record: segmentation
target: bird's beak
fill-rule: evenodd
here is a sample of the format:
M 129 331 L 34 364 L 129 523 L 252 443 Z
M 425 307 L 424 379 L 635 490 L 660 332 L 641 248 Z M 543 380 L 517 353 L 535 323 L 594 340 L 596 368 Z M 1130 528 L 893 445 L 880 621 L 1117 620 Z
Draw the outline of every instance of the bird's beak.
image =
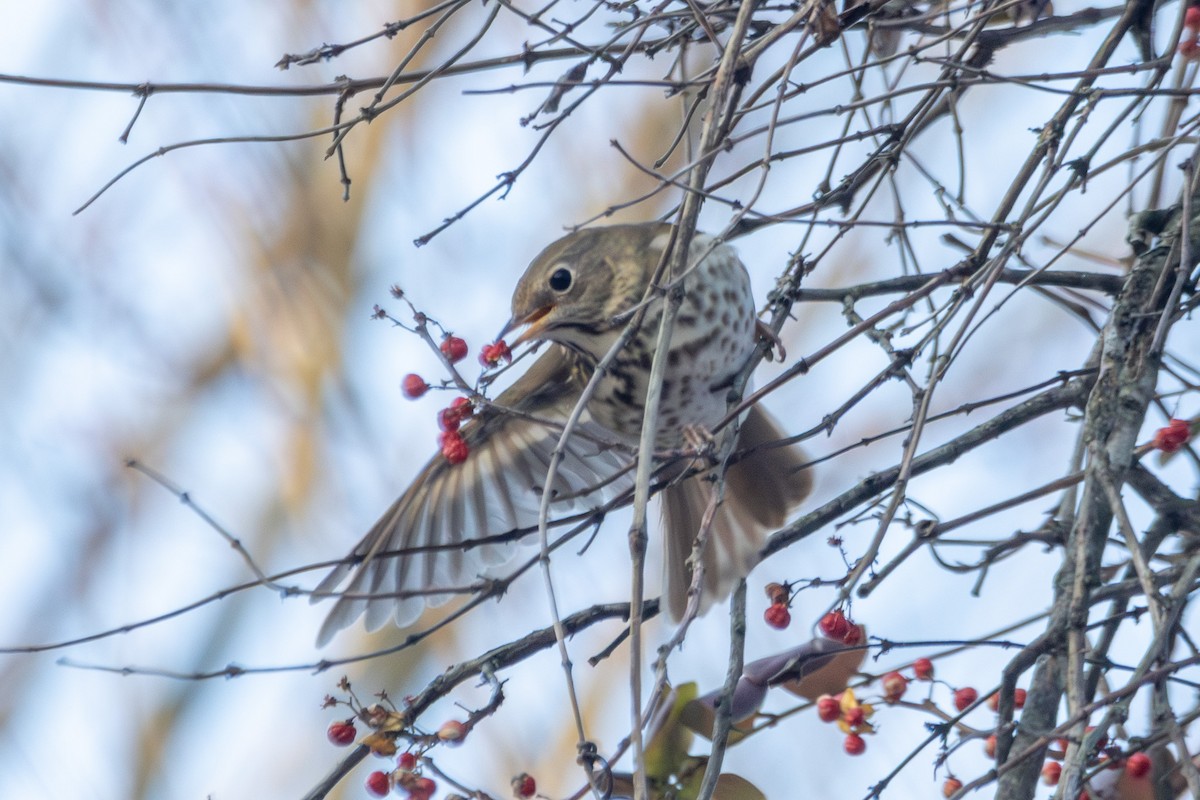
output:
M 541 339 L 541 333 L 549 322 L 547 318 L 554 306 L 543 306 L 523 317 L 514 317 L 503 327 L 498 339 L 502 339 L 512 331 L 523 326 L 529 326 L 510 343 L 511 348 L 529 341 Z

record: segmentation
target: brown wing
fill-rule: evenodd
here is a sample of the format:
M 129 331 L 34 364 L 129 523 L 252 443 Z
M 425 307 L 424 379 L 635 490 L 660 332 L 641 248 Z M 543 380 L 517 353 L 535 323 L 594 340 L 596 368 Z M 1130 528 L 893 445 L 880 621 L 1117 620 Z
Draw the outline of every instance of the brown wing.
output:
M 397 597 L 396 593 L 468 585 L 481 570 L 507 562 L 517 554 L 516 532 L 537 527 L 542 489 L 561 428 L 573 409 L 588 378 L 573 354 L 553 344 L 516 383 L 496 399 L 497 405 L 553 423 L 548 424 L 497 409 L 485 410 L 461 430 L 471 452 L 464 462 L 454 466 L 437 454 L 352 551 L 345 563 L 335 568 L 316 588 L 313 601 L 335 593 L 340 595 L 318 634 L 318 645 L 327 644 L 334 634 L 365 614 L 367 628 L 374 631 L 392 617 L 400 627 L 414 622 L 426 604 L 437 604 L 451 598 L 450 593 Z M 564 498 L 551 503 L 552 519 L 571 509 L 594 507 L 631 484 L 631 475 L 602 485 L 631 461 L 627 455 L 598 443 L 606 434 L 585 415 L 578 431 L 569 441 L 555 478 L 554 497 Z M 478 539 L 511 533 L 515 536 L 503 542 L 471 544 Z M 337 589 L 350 576 L 342 590 Z

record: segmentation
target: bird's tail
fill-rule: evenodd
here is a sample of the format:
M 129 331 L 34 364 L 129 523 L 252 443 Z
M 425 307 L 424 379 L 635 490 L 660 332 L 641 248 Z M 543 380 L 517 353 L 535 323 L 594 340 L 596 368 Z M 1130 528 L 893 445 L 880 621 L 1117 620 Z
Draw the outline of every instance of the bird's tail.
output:
M 736 452 L 748 453 L 727 470 L 722 501 L 716 508 L 702 556 L 704 571 L 699 606 L 700 613 L 725 598 L 758 561 L 760 551 L 769 533 L 781 527 L 795 508 L 808 496 L 812 486 L 811 471 L 800 469 L 807 459 L 803 450 L 796 445 L 769 447 L 784 437 L 774 420 L 758 406 L 751 408 L 739 427 Z M 685 612 L 692 575 L 689 559 L 715 488 L 715 469 L 668 486 L 661 492 L 664 522 L 664 608 L 672 620 L 680 620 Z

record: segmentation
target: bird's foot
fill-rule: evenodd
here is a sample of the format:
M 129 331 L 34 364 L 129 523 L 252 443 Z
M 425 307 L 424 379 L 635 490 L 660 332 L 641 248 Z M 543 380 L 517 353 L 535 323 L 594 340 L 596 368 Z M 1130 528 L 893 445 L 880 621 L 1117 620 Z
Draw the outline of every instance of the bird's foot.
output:
M 786 359 L 786 351 L 779 335 L 761 320 L 756 320 L 755 325 L 756 334 L 759 341 L 766 344 L 765 356 L 768 361 L 777 360 L 781 362 Z M 775 357 L 775 352 L 779 353 L 777 359 Z

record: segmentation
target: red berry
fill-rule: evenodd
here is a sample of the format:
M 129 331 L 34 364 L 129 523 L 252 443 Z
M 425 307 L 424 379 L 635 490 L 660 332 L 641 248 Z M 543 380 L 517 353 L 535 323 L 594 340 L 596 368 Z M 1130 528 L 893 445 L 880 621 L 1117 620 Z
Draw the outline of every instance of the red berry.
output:
M 934 674 L 934 668 L 930 659 L 922 657 L 917 659 L 913 663 L 914 676 L 917 680 L 926 681 L 932 681 Z
M 467 731 L 465 724 L 456 720 L 447 720 L 439 729 L 437 733 L 438 738 L 443 742 L 454 743 L 460 742 L 465 738 Z
M 401 386 L 403 395 L 409 399 L 416 399 L 424 395 L 430 387 L 421 376 L 414 373 L 408 373 L 402 380 Z
M 366 779 L 365 784 L 366 790 L 373 796 L 382 798 L 387 796 L 391 789 L 389 777 L 387 774 L 381 771 L 376 771 L 369 774 Z
M 882 683 L 885 702 L 892 704 L 897 703 L 904 695 L 907 689 L 908 681 L 903 675 L 897 671 L 892 671 L 883 676 Z
M 1062 767 L 1057 761 L 1047 761 L 1044 765 L 1041 771 L 1042 780 L 1045 785 L 1050 786 L 1054 786 L 1058 784 L 1061 777 Z
M 1185 13 L 1184 26 L 1194 31 L 1200 31 L 1200 7 L 1194 6 L 1190 6 Z
M 839 609 L 826 613 L 819 622 L 819 628 L 821 632 L 825 637 L 841 642 L 850 631 L 852 626 L 842 611 Z
M 330 742 L 338 746 L 348 746 L 354 742 L 357 737 L 357 731 L 352 721 L 335 721 L 330 724 L 327 729 L 327 737 Z
M 945 780 L 942 790 L 944 798 L 950 798 L 960 790 L 963 785 L 961 781 L 954 777 L 950 777 Z
M 461 361 L 468 353 L 468 344 L 462 339 L 452 335 L 447 335 L 440 344 L 440 350 L 452 364 Z
M 1152 441 L 1153 447 L 1166 453 L 1175 453 L 1190 439 L 1190 426 L 1187 420 L 1172 418 L 1167 426 L 1157 430 Z M 1184 52 L 1184 44 L 1180 43 L 1180 52 L 1187 56 L 1191 56 L 1194 52 Z M 1194 36 L 1191 42 L 1192 50 L 1197 49 L 1197 42 Z
M 469 454 L 469 447 L 461 435 L 456 432 L 445 432 L 440 437 L 440 442 L 442 455 L 453 465 L 459 464 L 466 460 Z
M 438 425 L 441 430 L 448 433 L 457 431 L 461 422 L 461 418 L 459 412 L 452 407 L 441 409 L 438 414 Z
M 398 758 L 398 767 L 403 770 L 410 771 L 414 769 L 417 763 L 417 756 L 411 752 L 407 751 L 400 754 Z
M 470 399 L 463 397 L 456 397 L 451 403 L 450 408 L 457 412 L 460 418 L 464 420 L 471 418 L 474 414 L 474 407 Z
M 1200 41 L 1198 41 L 1196 35 L 1182 36 L 1177 47 L 1177 52 L 1186 59 L 1191 60 L 1197 60 L 1200 56 Z M 1159 446 L 1156 440 L 1154 447 Z
M 866 721 L 865 712 L 859 705 L 845 710 L 843 717 L 844 721 L 851 727 L 856 727 L 861 725 Z
M 954 703 L 957 710 L 962 711 L 972 705 L 978 698 L 978 694 L 977 690 L 971 687 L 964 687 L 954 691 Z
M 436 792 L 436 782 L 427 777 L 419 777 L 409 789 L 410 797 L 413 800 L 427 800 Z
M 511 785 L 515 796 L 524 800 L 528 798 L 532 798 L 537 792 L 535 778 L 527 773 L 522 773 L 512 779 Z
M 843 744 L 844 749 L 847 754 L 854 756 L 862 754 L 866 748 L 866 743 L 862 736 L 854 733 L 850 733 L 846 737 Z
M 1152 766 L 1150 757 L 1145 752 L 1137 752 L 1130 755 L 1125 763 L 1125 770 L 1129 777 L 1135 779 L 1141 779 L 1146 777 L 1150 773 Z
M 1016 709 L 1023 709 L 1027 698 L 1027 691 L 1021 687 L 1014 690 L 1013 702 Z
M 497 342 L 484 345 L 481 349 L 479 359 L 482 365 L 486 367 L 495 367 L 502 361 L 509 364 L 512 360 L 512 354 L 510 348 L 504 340 L 498 340 Z
M 768 607 L 764 613 L 764 619 L 767 625 L 773 628 L 782 630 L 789 626 L 791 619 L 790 612 L 786 605 L 779 603 L 773 603 Z
M 839 699 L 830 695 L 822 695 L 817 699 L 816 704 L 818 716 L 821 721 L 829 723 L 837 720 L 841 715 L 841 709 Z
M 849 630 L 844 634 L 841 640 L 844 644 L 851 646 L 855 646 L 859 644 L 863 641 L 865 635 L 864 628 L 851 622 Z
M 989 709 L 994 712 L 998 712 L 999 702 L 999 691 L 988 696 L 986 700 L 986 704 Z

